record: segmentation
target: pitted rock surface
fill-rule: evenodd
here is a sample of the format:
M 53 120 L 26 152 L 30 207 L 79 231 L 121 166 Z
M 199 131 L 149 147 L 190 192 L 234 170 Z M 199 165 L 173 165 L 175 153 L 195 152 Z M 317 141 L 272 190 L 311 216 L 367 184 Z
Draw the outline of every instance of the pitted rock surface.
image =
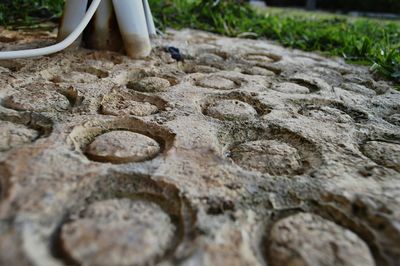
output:
M 114 52 L 76 49 L 41 58 L 0 61 L 0 265 L 32 266 L 37 265 L 267 265 L 367 265 L 398 266 L 400 259 L 400 184 L 399 161 L 400 129 L 399 124 L 400 94 L 392 83 L 381 79 L 362 66 L 349 65 L 338 59 L 281 47 L 269 41 L 222 37 L 214 34 L 186 29 L 173 31 L 153 40 L 153 53 L 147 58 L 139 61 Z M 56 40 L 53 32 L 16 32 L 0 29 L 0 50 L 14 50 L 48 45 Z M 167 45 L 178 48 L 186 60 L 177 63 L 164 49 Z

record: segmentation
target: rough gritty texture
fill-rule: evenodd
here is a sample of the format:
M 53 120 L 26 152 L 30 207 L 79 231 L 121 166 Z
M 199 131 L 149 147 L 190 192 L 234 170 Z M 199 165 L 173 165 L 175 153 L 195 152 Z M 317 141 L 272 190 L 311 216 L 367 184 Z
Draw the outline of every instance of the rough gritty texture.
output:
M 196 31 L 168 32 L 163 38 L 154 40 L 152 55 L 140 61 L 116 53 L 78 49 L 36 59 L 0 61 L 0 133 L 11 138 L 0 153 L 0 265 L 221 265 L 280 265 L 294 254 L 301 254 L 295 265 L 400 265 L 400 177 L 399 168 L 400 126 L 400 93 L 388 82 L 380 80 L 363 67 L 347 65 L 338 59 L 328 59 L 316 54 L 286 49 L 263 40 L 232 39 Z M 32 33 L 1 31 L 7 43 L 0 43 L 0 49 L 17 49 L 47 45 L 54 41 L 54 33 Z M 163 49 L 165 45 L 178 47 L 185 58 L 184 62 L 177 62 Z M 115 163 L 111 157 L 120 152 L 128 157 L 149 152 L 152 156 Z M 94 160 L 87 152 L 105 153 L 103 160 Z M 272 252 L 271 248 L 278 248 L 280 253 Z

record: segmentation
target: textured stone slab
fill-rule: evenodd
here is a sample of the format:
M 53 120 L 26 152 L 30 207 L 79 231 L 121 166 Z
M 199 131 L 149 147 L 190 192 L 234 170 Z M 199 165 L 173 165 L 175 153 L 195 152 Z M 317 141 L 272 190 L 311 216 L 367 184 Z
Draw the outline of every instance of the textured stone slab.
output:
M 390 82 L 382 80 L 363 66 L 349 65 L 340 60 L 281 47 L 264 40 L 229 38 L 192 30 L 171 31 L 162 38 L 153 39 L 154 52 L 144 60 L 135 60 L 118 53 L 80 49 L 35 59 L 7 60 L 0 63 L 0 265 L 32 266 L 37 265 L 276 265 L 370 265 L 397 266 L 400 259 L 400 174 L 399 161 L 400 129 L 399 124 L 400 94 Z M 13 42 L 0 43 L 0 50 L 41 45 L 54 40 L 52 33 L 23 33 L 3 30 L 0 34 Z M 176 46 L 185 58 L 184 62 L 177 62 L 165 51 L 164 46 Z

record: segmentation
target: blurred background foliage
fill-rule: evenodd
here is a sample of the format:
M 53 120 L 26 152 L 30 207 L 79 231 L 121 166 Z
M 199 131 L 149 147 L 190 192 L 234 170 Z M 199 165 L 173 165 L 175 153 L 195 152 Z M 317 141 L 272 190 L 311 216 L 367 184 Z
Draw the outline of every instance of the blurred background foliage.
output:
M 318 51 L 328 55 L 341 56 L 351 62 L 370 65 L 372 70 L 384 75 L 400 84 L 400 22 L 351 17 L 319 12 L 308 12 L 300 10 L 271 8 L 263 9 L 255 9 L 246 4 L 244 0 L 149 0 L 153 11 L 158 29 L 165 30 L 166 26 L 178 29 L 183 28 L 191 28 L 203 30 L 234 37 L 263 38 L 275 40 L 285 46 L 310 51 Z M 39 22 L 51 20 L 57 21 L 61 14 L 64 0 L 1 0 L 0 5 L 0 24 L 14 27 L 39 25 Z M 323 3 L 329 6 L 339 9 L 376 8 L 380 11 L 385 11 L 382 6 L 393 12 L 400 4 L 400 0 L 317 0 L 317 7 Z M 305 5 L 306 0 L 279 0 L 280 3 L 286 2 L 291 5 L 295 2 Z M 279 1 L 278 0 L 265 0 L 269 4 Z
M 51 19 L 57 19 L 61 14 L 64 3 L 64 0 L 0 0 L 0 24 L 4 25 L 13 26 L 13 25 L 24 26 L 32 25 L 39 22 L 44 21 Z
M 330 10 L 353 11 L 368 12 L 381 12 L 396 13 L 400 13 L 400 0 L 316 0 L 316 4 L 317 8 L 321 9 Z M 264 0 L 268 5 L 285 7 L 290 6 L 305 7 L 307 0 Z

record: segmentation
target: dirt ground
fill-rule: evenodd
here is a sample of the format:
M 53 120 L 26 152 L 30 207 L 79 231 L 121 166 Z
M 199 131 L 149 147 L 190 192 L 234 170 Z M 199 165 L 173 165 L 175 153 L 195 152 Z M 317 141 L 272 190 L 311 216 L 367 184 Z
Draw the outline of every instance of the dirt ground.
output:
M 42 58 L 0 61 L 0 265 L 191 265 L 325 265 L 400 265 L 400 94 L 390 83 L 376 79 L 367 68 L 345 64 L 341 60 L 284 48 L 267 41 L 228 38 L 192 30 L 172 31 L 153 41 L 154 48 L 151 56 L 142 60 L 133 60 L 119 53 L 75 49 Z M 54 42 L 55 32 L 18 33 L 2 30 L 0 34 L 0 50 L 45 46 Z M 165 49 L 168 45 L 179 48 L 185 60 L 177 63 Z

